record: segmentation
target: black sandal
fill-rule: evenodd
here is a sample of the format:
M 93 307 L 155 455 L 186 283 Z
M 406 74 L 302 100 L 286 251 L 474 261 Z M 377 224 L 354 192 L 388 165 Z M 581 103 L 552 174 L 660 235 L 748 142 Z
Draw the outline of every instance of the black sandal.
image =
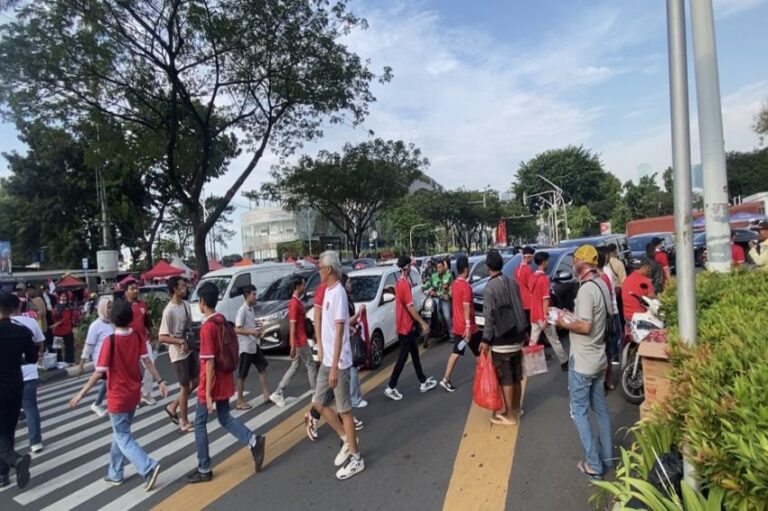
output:
M 168 415 L 173 424 L 178 425 L 179 425 L 179 420 L 178 415 L 171 412 L 167 406 L 166 405 L 165 410 L 166 414 Z
M 577 465 L 577 469 L 584 475 L 589 478 L 593 480 L 598 480 L 602 479 L 602 474 L 594 473 L 589 471 L 587 465 L 584 461 L 580 461 Z

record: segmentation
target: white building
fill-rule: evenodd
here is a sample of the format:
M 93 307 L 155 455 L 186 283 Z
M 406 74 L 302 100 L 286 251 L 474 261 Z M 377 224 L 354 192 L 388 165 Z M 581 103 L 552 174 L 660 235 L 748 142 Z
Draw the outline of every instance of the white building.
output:
M 297 213 L 286 211 L 277 203 L 265 201 L 259 201 L 255 208 L 243 213 L 241 217 L 243 256 L 255 260 L 268 260 L 277 258 L 277 244 L 282 243 L 308 239 L 308 233 L 314 229 L 315 213 L 308 210 Z

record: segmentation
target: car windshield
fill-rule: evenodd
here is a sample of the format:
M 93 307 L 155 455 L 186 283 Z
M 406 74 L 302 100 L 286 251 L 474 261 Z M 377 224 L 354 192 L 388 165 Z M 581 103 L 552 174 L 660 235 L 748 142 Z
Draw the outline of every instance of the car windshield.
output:
M 293 280 L 293 275 L 289 275 L 278 279 L 271 283 L 262 294 L 260 298 L 261 301 L 282 301 L 291 299 L 293 292 L 292 286 Z
M 522 254 L 517 254 L 508 261 L 503 267 L 502 272 L 506 277 L 513 277 L 515 271 L 522 261 Z M 549 264 L 546 272 L 551 279 L 559 264 L 560 258 L 561 258 L 560 253 L 553 253 L 552 251 L 548 251 L 550 255 Z M 535 271 L 536 267 L 532 261 L 531 265 L 531 269 Z
M 694 236 L 693 241 L 695 243 L 702 243 L 702 244 L 706 243 L 706 232 L 700 232 Z
M 381 279 L 381 276 L 350 276 L 351 290 L 350 296 L 353 302 L 358 303 L 373 301 L 376 297 Z
M 232 278 L 231 276 L 221 276 L 215 277 L 203 278 L 193 292 L 189 299 L 189 303 L 194 303 L 198 302 L 198 290 L 202 284 L 207 282 L 211 282 L 215 284 L 219 292 L 219 300 L 223 299 L 224 295 L 229 284 Z
M 645 251 L 647 243 L 650 243 L 653 238 L 657 236 L 654 235 L 647 236 L 634 236 L 629 239 L 630 250 L 636 252 L 641 252 Z

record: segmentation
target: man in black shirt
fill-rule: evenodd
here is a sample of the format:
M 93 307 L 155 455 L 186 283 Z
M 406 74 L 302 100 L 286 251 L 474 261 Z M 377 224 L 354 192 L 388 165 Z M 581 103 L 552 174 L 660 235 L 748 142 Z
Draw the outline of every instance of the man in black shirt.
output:
M 12 322 L 11 315 L 16 308 L 18 298 L 9 293 L 0 293 L 0 390 L 0 461 L 0 487 L 10 485 L 9 471 L 11 467 L 15 468 L 18 488 L 23 489 L 28 485 L 30 478 L 30 455 L 19 456 L 14 450 L 14 438 L 23 396 L 23 379 L 21 365 L 27 363 L 37 363 L 38 354 L 30 330 L 19 324 Z

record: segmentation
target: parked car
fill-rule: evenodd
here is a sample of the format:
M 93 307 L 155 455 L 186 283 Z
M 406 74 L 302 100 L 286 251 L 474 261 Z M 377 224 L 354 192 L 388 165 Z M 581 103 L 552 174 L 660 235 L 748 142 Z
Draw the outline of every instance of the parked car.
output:
M 696 266 L 703 266 L 705 261 L 706 249 L 706 231 L 702 231 L 698 233 L 695 233 L 693 239 L 694 256 Z M 758 240 L 757 232 L 750 229 L 732 229 L 732 232 L 736 234 L 735 243 L 743 247 L 748 260 L 749 242 Z
M 395 299 L 394 290 L 400 271 L 398 267 L 378 266 L 353 272 L 349 274 L 351 286 L 351 298 L 357 310 L 365 303 L 371 342 L 369 368 L 377 368 L 382 364 L 384 350 L 398 341 L 395 322 Z M 421 280 L 417 269 L 412 268 L 410 274 L 415 309 L 420 310 L 424 301 L 424 294 L 421 288 Z M 313 311 L 308 309 L 307 316 L 310 326 L 314 319 Z M 314 339 L 314 329 L 309 327 L 308 331 Z
M 262 295 L 273 281 L 295 272 L 296 268 L 295 264 L 289 263 L 261 263 L 248 266 L 224 268 L 210 272 L 201 279 L 196 288 L 191 294 L 189 298 L 192 314 L 192 329 L 196 336 L 202 320 L 202 314 L 199 309 L 197 290 L 204 282 L 213 282 L 219 290 L 219 299 L 216 310 L 224 315 L 227 320 L 234 322 L 237 311 L 244 301 L 242 294 L 242 288 L 247 285 L 254 285 L 257 290 L 257 296 Z
M 361 259 L 356 259 L 352 261 L 351 266 L 353 270 L 359 270 L 367 268 L 371 268 L 376 266 L 376 260 L 372 258 L 359 258 Z
M 301 298 L 306 310 L 311 309 L 314 295 L 317 288 L 320 283 L 320 276 L 318 268 L 310 270 L 300 270 L 296 272 L 282 277 L 271 283 L 259 298 L 255 307 L 255 315 L 257 322 L 260 322 L 262 331 L 261 342 L 262 349 L 266 351 L 273 350 L 287 349 L 290 343 L 289 334 L 289 321 L 287 317 L 290 303 L 293 293 L 292 282 L 294 277 L 298 275 L 303 276 L 306 282 L 305 292 Z
M 596 248 L 612 244 L 616 244 L 618 249 L 618 257 L 624 264 L 628 272 L 631 271 L 631 253 L 627 236 L 623 234 L 612 234 L 610 235 L 594 236 L 561 241 L 558 246 L 562 248 L 571 248 L 575 250 L 580 246 L 586 244 L 590 244 Z
M 676 256 L 674 240 L 674 235 L 670 232 L 656 232 L 654 233 L 646 233 L 633 236 L 629 238 L 629 242 L 631 253 L 631 262 L 633 267 L 639 264 L 641 259 L 646 253 L 645 246 L 651 242 L 653 238 L 661 238 L 664 250 L 667 254 L 670 264 L 670 271 L 675 274 Z
M 550 248 L 545 250 L 550 256 L 547 274 L 551 283 L 552 306 L 573 310 L 576 295 L 579 285 L 573 270 L 573 255 L 575 248 Z M 473 285 L 473 302 L 477 324 L 480 326 L 484 325 L 483 308 L 483 292 L 489 279 L 485 278 Z M 514 278 L 515 271 L 522 262 L 522 254 L 517 254 L 505 263 L 502 269 L 502 273 L 509 278 Z M 531 268 L 535 270 L 535 265 L 532 261 Z
M 158 285 L 152 284 L 154 285 L 148 285 L 140 286 L 139 290 L 140 296 L 144 297 L 148 295 L 153 295 L 158 298 L 165 300 L 169 300 L 169 294 L 167 285 L 160 284 Z

